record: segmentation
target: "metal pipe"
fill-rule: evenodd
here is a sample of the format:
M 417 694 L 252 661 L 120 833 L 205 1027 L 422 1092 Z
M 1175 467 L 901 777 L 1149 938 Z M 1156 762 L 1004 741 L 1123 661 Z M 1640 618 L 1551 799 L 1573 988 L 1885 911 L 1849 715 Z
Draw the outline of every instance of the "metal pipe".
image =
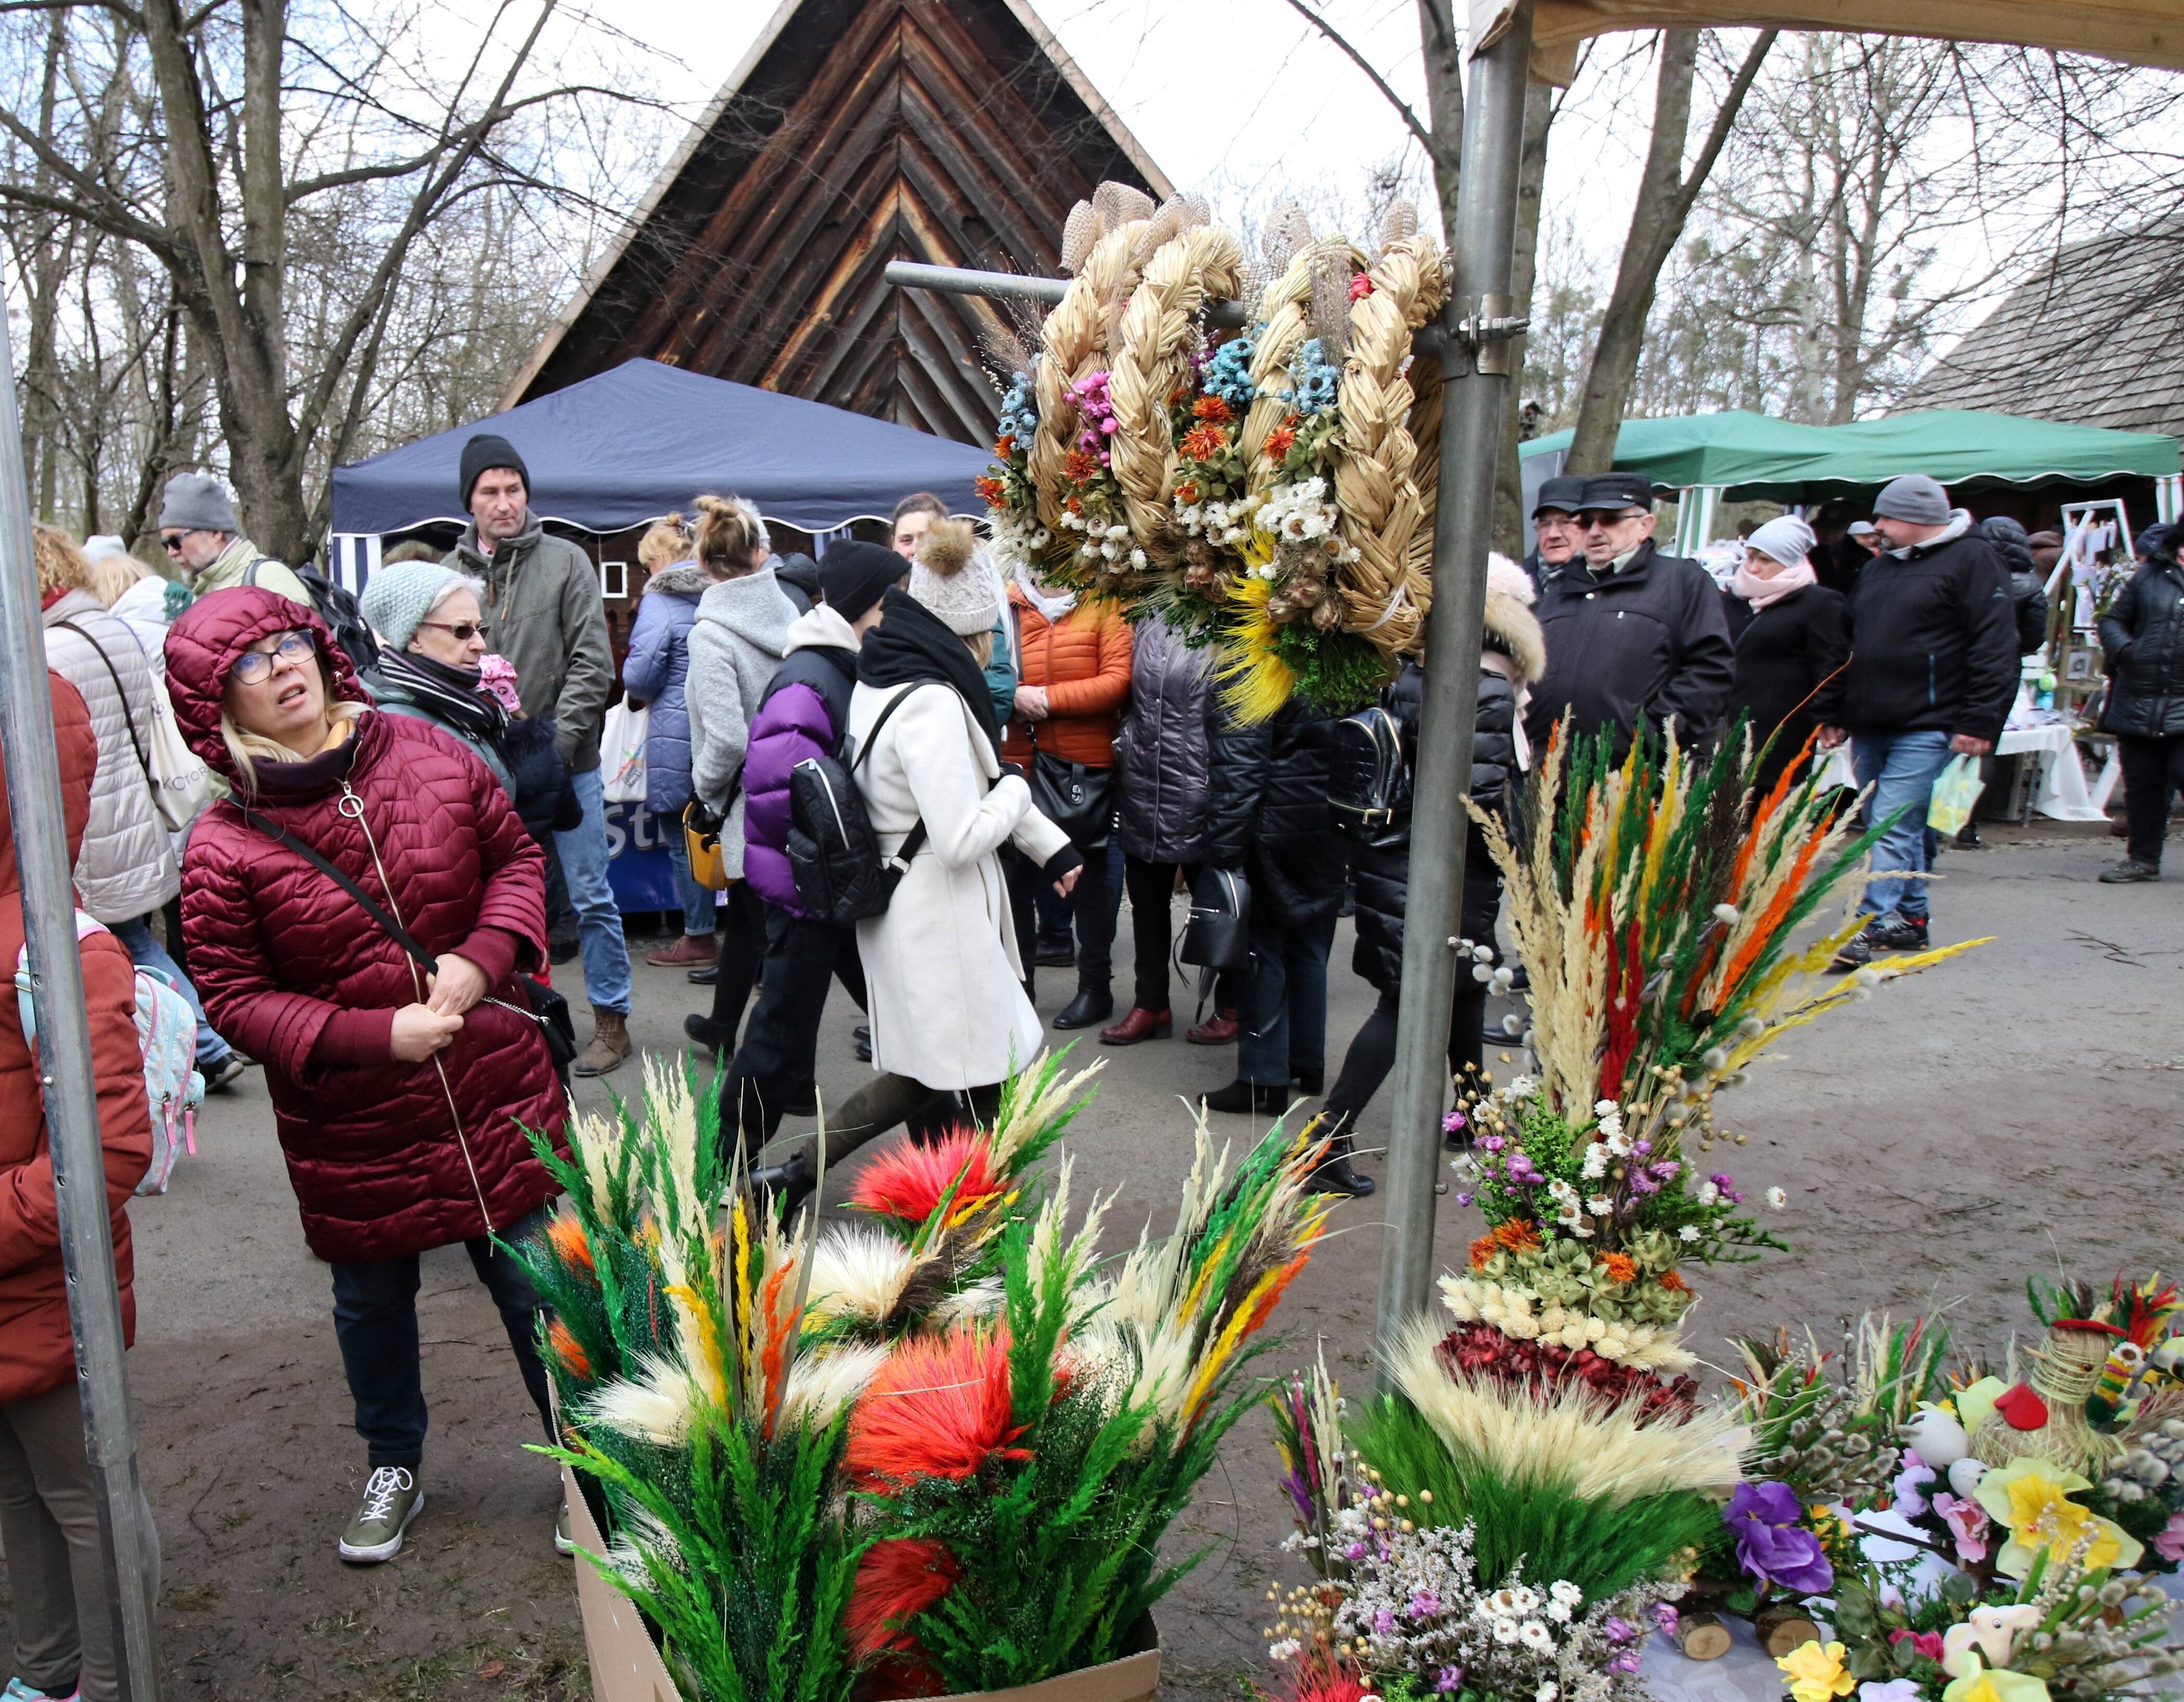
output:
M 889 263 L 883 272 L 886 281 L 899 287 L 918 288 L 948 293 L 986 296 L 1017 296 L 1050 303 L 1061 301 L 1071 280 L 896 261 Z M 1245 305 L 1239 301 L 1217 298 L 1208 303 L 1206 312 L 1206 322 L 1222 328 L 1238 328 L 1248 322 Z
M 1438 1164 L 1447 1082 L 1446 1055 L 1456 975 L 1470 971 L 1452 950 L 1461 913 L 1474 727 L 1493 500 L 1509 346 L 1449 336 L 1444 344 L 1445 398 L 1424 692 L 1417 747 L 1402 971 L 1388 1156 L 1386 1225 L 1376 1324 L 1383 1372 L 1401 1327 L 1427 1308 L 1430 1299 Z M 1531 0 L 1521 0 L 1504 35 L 1473 59 L 1462 149 L 1456 228 L 1449 233 L 1455 273 L 1449 321 L 1508 318 L 1524 101 L 1532 33 Z
M 120 1588 L 120 1580 L 148 1577 L 157 1535 L 147 1527 L 131 1420 L 105 1175 L 64 821 L 7 315 L 0 314 L 0 729 L 38 1038 L 38 1057 L 88 1460 L 98 1486 L 98 1514 L 121 1696 L 128 1702 L 156 1702 L 158 1691 L 150 1605 L 141 1588 Z M 79 1603 L 81 1613 L 98 1612 L 101 1604 Z

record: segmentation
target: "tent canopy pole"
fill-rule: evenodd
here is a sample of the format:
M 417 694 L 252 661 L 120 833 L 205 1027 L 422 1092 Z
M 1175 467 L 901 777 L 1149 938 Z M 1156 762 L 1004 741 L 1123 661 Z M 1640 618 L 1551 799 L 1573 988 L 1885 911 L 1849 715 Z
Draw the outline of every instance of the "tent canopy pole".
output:
M 147 1527 L 131 1425 L 102 1145 L 61 791 L 8 327 L 0 318 L 0 732 L 26 939 L 27 965 L 39 1037 L 37 1050 L 87 1455 L 98 1487 L 98 1508 L 121 1695 L 126 1702 L 156 1702 L 158 1689 L 150 1608 L 141 1588 L 120 1588 L 120 1580 L 147 1577 L 157 1535 Z

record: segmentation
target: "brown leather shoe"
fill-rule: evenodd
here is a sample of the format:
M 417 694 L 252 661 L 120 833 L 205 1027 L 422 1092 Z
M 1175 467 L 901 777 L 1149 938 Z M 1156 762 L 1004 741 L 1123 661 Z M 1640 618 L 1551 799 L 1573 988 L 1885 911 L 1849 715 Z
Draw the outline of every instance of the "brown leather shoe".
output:
M 718 950 L 716 937 L 710 934 L 692 935 L 687 933 L 679 937 L 672 945 L 649 952 L 644 959 L 647 964 L 653 966 L 682 967 L 712 965 L 717 962 Z
M 1121 1046 L 1134 1044 L 1150 1039 L 1169 1037 L 1173 1032 L 1172 1011 L 1166 1009 L 1156 1011 L 1134 1005 L 1121 1021 L 1101 1030 L 1098 1037 L 1102 1045 Z
M 1232 1009 L 1218 1010 L 1205 1022 L 1187 1031 L 1185 1037 L 1189 1043 L 1201 1045 L 1225 1045 L 1235 1043 L 1240 1026 L 1239 1010 Z
M 594 1012 L 594 1032 L 588 1044 L 571 1065 L 574 1076 L 590 1077 L 611 1072 L 632 1054 L 632 1047 L 627 1031 L 625 1015 L 603 1010 Z

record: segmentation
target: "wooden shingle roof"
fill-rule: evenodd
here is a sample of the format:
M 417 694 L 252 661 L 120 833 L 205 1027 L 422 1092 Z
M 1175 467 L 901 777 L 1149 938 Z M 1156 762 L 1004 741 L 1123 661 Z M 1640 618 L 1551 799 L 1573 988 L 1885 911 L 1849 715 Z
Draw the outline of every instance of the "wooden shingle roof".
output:
M 978 358 L 980 330 L 1005 324 L 986 301 L 892 288 L 881 275 L 891 259 L 1053 275 L 1067 214 L 1103 179 L 1119 179 L 1164 198 L 1169 184 L 1023 0 L 788 0 L 775 15 L 642 204 L 621 243 L 604 259 L 509 391 L 508 403 L 532 398 L 638 356 L 846 408 L 970 442 L 990 437 L 1000 403 Z
M 1957 348 L 1919 377 L 1893 411 L 1936 408 L 1973 409 L 2101 427 L 2184 435 L 2184 293 L 2175 282 L 2184 256 L 2184 219 L 2171 218 L 2131 233 L 2090 239 L 2067 246 L 1960 341 Z

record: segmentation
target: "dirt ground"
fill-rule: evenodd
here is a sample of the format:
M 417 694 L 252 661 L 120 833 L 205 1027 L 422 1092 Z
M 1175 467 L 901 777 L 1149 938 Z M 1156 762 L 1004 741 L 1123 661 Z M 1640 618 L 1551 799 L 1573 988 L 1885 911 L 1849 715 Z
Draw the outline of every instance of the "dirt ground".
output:
M 304 1249 L 256 1074 L 202 1118 L 199 1158 L 180 1167 L 169 1197 L 136 1207 L 140 1331 L 131 1360 L 142 1464 L 164 1540 L 163 1693 L 194 1702 L 582 1698 L 590 1693 L 569 1566 L 549 1545 L 558 1489 L 551 1468 L 521 1449 L 537 1432 L 497 1321 L 460 1249 L 428 1255 L 421 1306 L 433 1427 L 423 1476 L 430 1503 L 395 1562 L 349 1570 L 332 1553 L 365 1472 L 330 1324 L 328 1276 Z M 1864 1309 L 1947 1311 L 1956 1336 L 1994 1353 L 2027 1321 L 2020 1295 L 2027 1271 L 2177 1264 L 2184 1114 L 2184 879 L 2156 887 L 2101 887 L 2092 878 L 2117 849 L 2098 830 L 1988 826 L 1990 850 L 1947 855 L 1934 895 L 1937 940 L 1996 935 L 1993 944 L 1789 1038 L 1720 1109 L 1750 1145 L 1725 1161 L 1752 1192 L 1779 1183 L 1792 1200 L 1778 1226 L 1798 1250 L 1704 1278 L 1695 1340 L 1793 1321 L 1830 1331 Z M 1265 1584 L 1294 1572 L 1276 1546 L 1288 1529 L 1264 1422 L 1255 1414 L 1237 1430 L 1169 1549 L 1214 1549 L 1160 1612 L 1168 1697 L 1234 1696 L 1258 1668 Z M 1073 1142 L 1084 1181 L 1121 1192 L 1113 1237 L 1124 1241 L 1149 1215 L 1165 1227 L 1190 1138 L 1180 1096 L 1228 1080 L 1233 1058 L 1172 1041 L 1116 1053 Z M 1381 1242 L 1378 1200 L 1343 1208 L 1341 1230 L 1290 1292 L 1268 1371 L 1308 1361 L 1317 1338 L 1347 1377 L 1364 1382 Z M 698 998 L 680 972 L 638 967 L 637 1033 L 642 1046 L 666 1049 Z M 1331 989 L 1330 1072 L 1372 1000 L 1348 970 L 1346 924 Z M 822 1048 L 821 1087 L 836 1099 L 856 1085 L 847 1002 L 837 999 Z M 1439 1226 L 1445 1258 L 1459 1258 L 1477 1217 L 1444 1199 Z M 1045 972 L 1039 1002 L 1050 1016 L 1070 993 L 1066 974 Z M 585 1093 L 634 1084 L 630 1069 Z

